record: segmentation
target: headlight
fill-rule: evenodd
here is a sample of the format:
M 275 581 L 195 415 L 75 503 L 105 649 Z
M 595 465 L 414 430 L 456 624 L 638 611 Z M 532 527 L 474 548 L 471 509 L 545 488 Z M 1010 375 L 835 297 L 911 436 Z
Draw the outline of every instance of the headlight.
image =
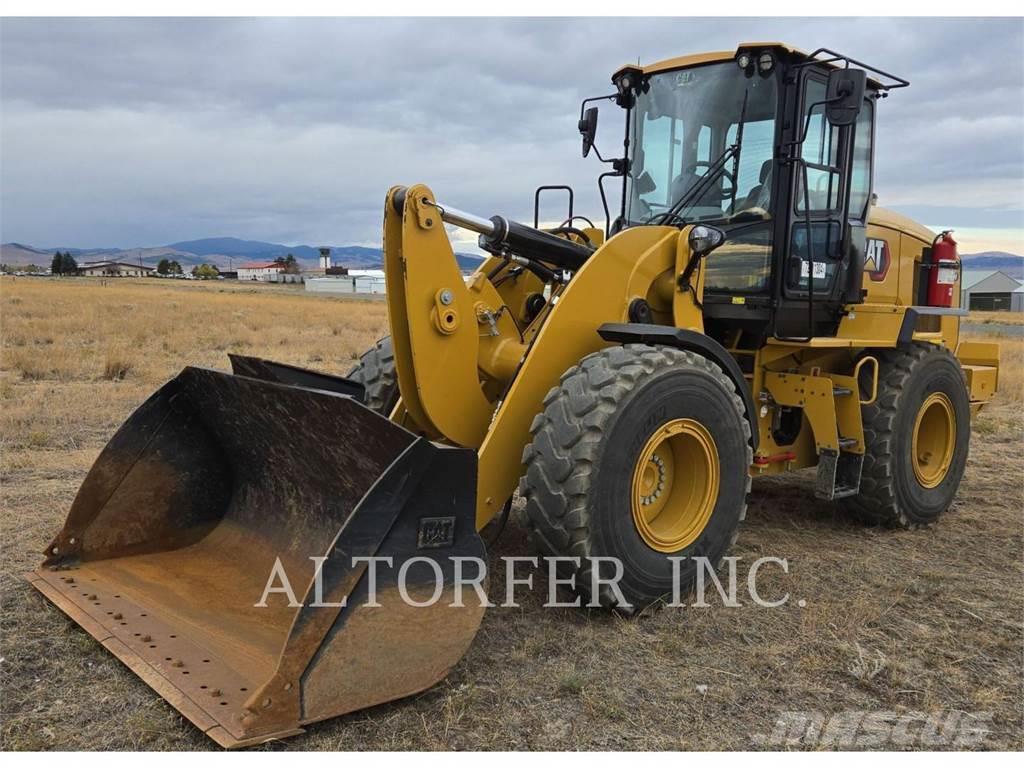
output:
M 703 225 L 696 225 L 691 229 L 688 240 L 691 255 L 702 256 L 707 254 L 722 244 L 725 239 L 725 235 L 723 231 L 715 227 Z
M 740 69 L 747 70 L 751 63 L 751 55 L 746 52 L 741 52 L 737 57 L 736 61 Z
M 763 74 L 767 74 L 773 69 L 775 62 L 775 56 L 770 52 L 765 51 L 758 58 L 758 69 Z

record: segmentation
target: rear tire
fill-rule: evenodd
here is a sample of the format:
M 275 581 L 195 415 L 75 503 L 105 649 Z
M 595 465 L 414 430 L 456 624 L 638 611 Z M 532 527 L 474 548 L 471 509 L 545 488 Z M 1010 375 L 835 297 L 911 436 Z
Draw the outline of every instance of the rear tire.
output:
M 912 529 L 931 525 L 951 505 L 965 471 L 970 439 L 970 406 L 964 375 L 957 360 L 947 348 L 925 343 L 915 343 L 907 347 L 877 353 L 880 364 L 878 391 L 875 402 L 862 408 L 866 449 L 859 494 L 841 501 L 844 508 L 855 517 L 870 524 Z
M 671 348 L 632 344 L 598 351 L 568 370 L 544 399 L 544 408 L 531 425 L 532 441 L 524 451 L 525 474 L 520 483 L 532 542 L 542 555 L 581 558 L 579 567 L 568 561 L 558 563 L 561 578 L 575 577 L 575 591 L 584 602 L 631 612 L 673 593 L 673 564 L 669 557 L 706 557 L 715 567 L 736 539 L 738 526 L 745 514 L 752 454 L 749 423 L 733 382 L 716 364 L 695 353 Z M 601 585 L 593 595 L 591 559 L 595 557 L 617 557 L 624 565 L 619 586 L 626 603 L 622 605 L 609 585 Z M 682 510 L 679 524 L 651 532 L 642 512 L 662 488 L 664 478 L 666 499 L 650 525 L 672 510 Z M 680 594 L 685 594 L 696 577 L 697 563 L 688 558 L 680 564 Z M 650 457 L 664 451 L 659 440 L 670 444 L 642 495 L 638 495 Z M 678 467 L 674 475 L 659 475 L 661 465 Z M 701 465 L 705 456 L 711 470 L 682 470 Z M 602 565 L 601 577 L 612 576 L 610 565 Z M 677 425 L 675 436 L 665 438 L 673 426 Z M 714 485 L 702 482 L 704 477 L 714 477 Z
M 361 356 L 358 364 L 348 373 L 348 378 L 363 384 L 365 391 L 364 404 L 371 409 L 387 417 L 391 414 L 399 398 L 399 393 L 391 337 L 387 336 L 377 341 L 374 346 Z

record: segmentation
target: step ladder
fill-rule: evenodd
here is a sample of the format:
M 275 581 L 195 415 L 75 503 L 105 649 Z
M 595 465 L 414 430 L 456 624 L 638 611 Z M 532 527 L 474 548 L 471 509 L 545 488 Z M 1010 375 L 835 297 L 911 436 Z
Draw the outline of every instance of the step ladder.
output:
M 801 408 L 813 434 L 818 458 L 815 494 L 819 499 L 834 500 L 859 494 L 864 451 L 863 427 L 858 385 L 856 377 L 821 373 L 815 370 L 810 373 L 765 373 L 765 386 L 777 405 Z

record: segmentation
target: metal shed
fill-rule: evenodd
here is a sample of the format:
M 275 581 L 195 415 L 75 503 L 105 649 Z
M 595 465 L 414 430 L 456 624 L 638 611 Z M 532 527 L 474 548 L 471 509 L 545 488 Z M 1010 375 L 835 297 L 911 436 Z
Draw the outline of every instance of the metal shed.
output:
M 1021 282 L 999 270 L 979 273 L 965 272 L 962 277 L 961 306 L 972 310 L 995 311 L 1024 311 L 1024 291 L 1020 291 L 1024 286 Z

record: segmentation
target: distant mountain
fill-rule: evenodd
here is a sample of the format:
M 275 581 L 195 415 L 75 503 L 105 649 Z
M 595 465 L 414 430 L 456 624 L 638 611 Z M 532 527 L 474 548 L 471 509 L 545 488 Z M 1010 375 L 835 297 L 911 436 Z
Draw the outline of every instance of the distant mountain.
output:
M 998 251 L 992 251 L 973 254 L 960 255 L 964 270 L 999 270 L 1011 277 L 1018 279 L 1024 279 L 1024 256 Z
M 176 260 L 186 268 L 209 262 L 221 269 L 236 268 L 242 263 L 250 261 L 269 261 L 292 254 L 303 268 L 316 268 L 319 263 L 319 247 L 306 245 L 287 245 L 228 237 L 219 237 L 176 242 L 165 246 L 132 248 L 127 249 L 111 248 L 83 249 L 63 246 L 51 249 L 41 249 L 18 243 L 8 243 L 0 246 L 0 261 L 7 264 L 25 265 L 33 263 L 47 267 L 55 250 L 68 251 L 80 262 L 106 260 L 114 260 L 155 266 L 163 258 Z M 361 269 L 380 268 L 383 261 L 383 251 L 379 248 L 356 246 L 330 246 L 333 265 Z M 471 254 L 455 254 L 461 269 L 471 271 L 479 265 L 480 258 Z
M 456 261 L 463 272 L 470 272 L 476 270 L 480 265 L 482 261 L 482 257 L 470 254 L 455 252 Z M 361 269 L 383 269 L 383 253 L 379 249 L 375 251 L 375 261 L 367 263 L 363 266 L 355 267 Z M 338 256 L 332 256 L 334 265 L 354 266 L 351 261 L 339 260 Z M 360 249 L 369 251 L 375 249 Z
M 217 255 L 240 256 L 244 257 L 273 256 L 286 247 L 281 245 L 259 241 L 244 240 L 231 237 L 220 237 L 185 241 L 169 244 L 169 248 L 191 253 L 201 256 Z
M 107 260 L 121 261 L 136 264 L 141 262 L 146 265 L 155 266 L 161 259 L 176 260 L 183 266 L 193 266 L 205 263 L 205 259 L 195 254 L 177 249 L 171 246 L 159 246 L 144 248 L 116 249 L 100 251 L 86 251 L 76 254 L 73 249 L 69 249 L 79 263 Z
M 23 266 L 33 264 L 44 267 L 49 267 L 53 252 L 44 251 L 30 246 L 12 242 L 0 245 L 0 263 Z

